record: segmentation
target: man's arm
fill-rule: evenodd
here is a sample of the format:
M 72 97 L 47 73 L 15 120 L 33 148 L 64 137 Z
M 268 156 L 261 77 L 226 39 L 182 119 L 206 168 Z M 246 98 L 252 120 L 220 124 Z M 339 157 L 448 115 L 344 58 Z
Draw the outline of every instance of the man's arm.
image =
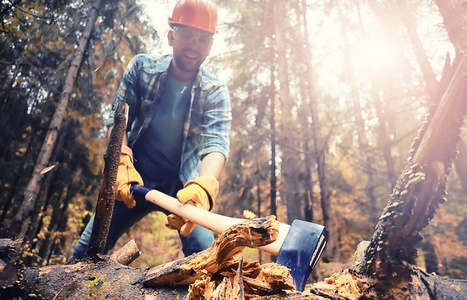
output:
M 202 159 L 198 178 L 193 180 L 188 181 L 184 188 L 177 193 L 177 197 L 181 203 L 189 203 L 205 210 L 210 210 L 213 208 L 217 194 L 219 190 L 219 184 L 217 180 L 220 176 L 226 160 L 225 156 L 219 152 L 211 152 Z M 175 229 L 179 230 L 182 236 L 188 236 L 197 225 L 189 221 L 184 220 L 178 216 L 171 214 L 168 217 L 168 223 L 166 226 L 171 229 Z
M 219 178 L 223 168 L 226 160 L 224 155 L 222 153 L 218 152 L 214 152 L 207 154 L 202 160 L 199 172 L 199 176 L 212 176 L 216 178 L 217 179 Z

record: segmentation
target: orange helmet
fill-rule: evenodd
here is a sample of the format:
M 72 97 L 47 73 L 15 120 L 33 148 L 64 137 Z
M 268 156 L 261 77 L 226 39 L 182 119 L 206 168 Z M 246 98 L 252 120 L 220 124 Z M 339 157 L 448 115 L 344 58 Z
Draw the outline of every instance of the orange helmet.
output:
M 170 26 L 172 27 L 175 25 L 181 25 L 188 26 L 203 30 L 212 33 L 216 33 L 217 21 L 217 8 L 215 4 L 209 0 L 179 0 L 175 6 L 172 15 L 168 21 Z

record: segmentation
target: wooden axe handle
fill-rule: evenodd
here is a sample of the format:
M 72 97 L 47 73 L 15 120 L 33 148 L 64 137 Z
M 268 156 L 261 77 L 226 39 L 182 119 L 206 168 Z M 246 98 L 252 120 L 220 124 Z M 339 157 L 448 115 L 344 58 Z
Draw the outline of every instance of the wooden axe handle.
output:
M 132 187 L 132 190 L 142 195 L 146 190 L 145 199 L 177 215 L 201 226 L 218 234 L 223 232 L 233 225 L 245 221 L 245 219 L 229 217 L 207 211 L 191 205 L 181 203 L 175 198 L 156 190 L 151 190 L 142 186 Z M 279 222 L 279 234 L 277 240 L 274 242 L 265 246 L 259 247 L 259 249 L 263 250 L 273 255 L 277 255 L 290 229 L 290 225 Z M 144 188 L 144 192 L 141 191 L 140 188 Z

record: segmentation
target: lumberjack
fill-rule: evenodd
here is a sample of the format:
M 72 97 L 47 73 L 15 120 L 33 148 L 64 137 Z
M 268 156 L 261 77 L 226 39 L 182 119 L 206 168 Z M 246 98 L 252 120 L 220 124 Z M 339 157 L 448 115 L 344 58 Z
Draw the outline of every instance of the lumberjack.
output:
M 176 4 L 169 22 L 171 29 L 168 33 L 168 44 L 173 47 L 173 54 L 157 57 L 146 54 L 139 54 L 132 59 L 126 69 L 116 95 L 110 117 L 106 124 L 109 128 L 109 133 L 114 125 L 114 114 L 118 103 L 126 103 L 129 107 L 128 125 L 123 139 L 115 189 L 117 201 L 114 206 L 104 253 L 113 248 L 119 237 L 133 225 L 149 213 L 155 211 L 162 211 L 168 215 L 167 227 L 179 231 L 183 251 L 186 256 L 207 249 L 215 239 L 212 232 L 185 220 L 144 199 L 134 199 L 130 191 L 130 183 L 144 184 L 149 187 L 177 197 L 180 202 L 192 204 L 205 210 L 212 210 L 219 188 L 218 178 L 229 155 L 229 137 L 231 125 L 230 97 L 226 87 L 212 74 L 207 71 L 202 64 L 210 52 L 214 35 L 217 31 L 217 7 L 209 0 L 181 0 Z M 90 242 L 94 216 L 87 225 L 73 251 L 72 258 L 83 258 Z

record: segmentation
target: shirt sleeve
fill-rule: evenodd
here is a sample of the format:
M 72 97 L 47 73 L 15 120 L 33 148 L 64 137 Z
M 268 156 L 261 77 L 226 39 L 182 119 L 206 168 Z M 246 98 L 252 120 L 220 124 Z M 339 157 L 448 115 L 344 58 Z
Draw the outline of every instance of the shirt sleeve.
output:
M 105 123 L 107 127 L 113 126 L 115 110 L 118 103 L 123 102 L 129 104 L 129 111 L 128 128 L 131 128 L 131 124 L 132 124 L 139 108 L 140 107 L 139 98 L 137 94 L 138 89 L 137 85 L 138 81 L 138 68 L 141 57 L 140 55 L 136 55 L 130 62 L 126 68 L 116 94 L 114 98 L 111 111 L 109 117 Z
M 213 91 L 208 93 L 205 111 L 203 119 L 203 128 L 202 133 L 203 147 L 201 153 L 200 152 L 201 159 L 206 155 L 213 152 L 219 152 L 223 154 L 228 161 L 230 150 L 230 140 L 231 122 L 232 118 L 230 97 L 226 87 L 221 85 Z

